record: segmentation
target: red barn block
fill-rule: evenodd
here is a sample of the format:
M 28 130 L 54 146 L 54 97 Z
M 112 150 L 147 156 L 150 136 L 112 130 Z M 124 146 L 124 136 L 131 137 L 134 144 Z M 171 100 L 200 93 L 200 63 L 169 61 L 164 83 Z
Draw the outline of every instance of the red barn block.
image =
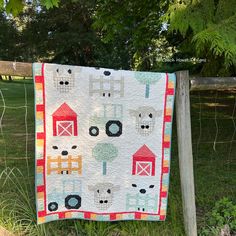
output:
M 77 114 L 65 103 L 64 103 L 52 114 L 53 122 L 53 136 L 77 136 Z
M 156 155 L 145 145 L 143 145 L 133 156 L 132 175 L 149 176 L 154 176 L 155 174 L 155 163 Z

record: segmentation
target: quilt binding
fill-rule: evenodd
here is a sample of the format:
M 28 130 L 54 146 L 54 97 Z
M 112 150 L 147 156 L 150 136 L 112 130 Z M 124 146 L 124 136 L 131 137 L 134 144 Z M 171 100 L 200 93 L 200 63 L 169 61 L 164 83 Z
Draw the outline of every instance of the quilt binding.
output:
M 33 68 L 35 95 L 35 120 L 36 124 L 35 133 L 35 182 L 37 217 L 37 223 L 39 224 L 55 220 L 64 219 L 83 219 L 101 221 L 131 220 L 165 221 L 166 216 L 169 183 L 170 163 L 171 139 L 172 127 L 173 107 L 175 91 L 175 74 L 170 74 L 166 73 L 166 87 L 164 103 L 163 135 L 162 138 L 162 160 L 160 196 L 159 204 L 157 213 L 125 212 L 100 213 L 77 210 L 71 210 L 60 212 L 47 213 L 46 208 L 46 179 L 45 175 L 46 143 L 45 97 L 44 72 L 44 63 L 34 63 Z

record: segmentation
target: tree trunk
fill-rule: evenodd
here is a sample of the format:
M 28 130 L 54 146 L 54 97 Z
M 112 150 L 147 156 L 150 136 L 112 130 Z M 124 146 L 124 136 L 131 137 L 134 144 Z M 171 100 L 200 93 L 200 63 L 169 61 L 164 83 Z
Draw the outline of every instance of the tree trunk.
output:
M 8 77 L 9 81 L 13 81 L 12 77 L 11 76 L 10 74 Z
M 145 97 L 145 98 L 149 98 L 150 88 L 150 84 L 146 84 Z
M 0 75 L 0 81 L 4 80 L 3 79 L 2 75 Z
M 106 168 L 107 164 L 104 160 L 103 165 L 103 175 L 106 175 Z

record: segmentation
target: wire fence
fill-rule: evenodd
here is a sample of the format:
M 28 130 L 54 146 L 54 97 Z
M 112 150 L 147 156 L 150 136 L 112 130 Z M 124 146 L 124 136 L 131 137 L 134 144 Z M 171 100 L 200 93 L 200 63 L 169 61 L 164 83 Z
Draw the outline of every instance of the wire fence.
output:
M 25 175 L 29 176 L 33 176 L 34 172 L 32 172 L 33 165 L 34 151 L 34 116 L 33 85 L 31 80 L 26 81 L 8 82 L 2 82 L 0 86 L 0 165 L 1 169 L 8 167 L 15 167 L 21 169 Z M 28 97 L 28 93 L 30 93 L 30 97 Z M 31 166 L 29 164 L 31 161 Z
M 194 158 L 197 162 L 201 156 L 201 152 L 203 148 L 207 146 L 209 152 L 207 152 L 209 156 L 211 161 L 217 158 L 221 158 L 228 164 L 235 162 L 236 151 L 235 147 L 236 137 L 236 126 L 235 122 L 236 118 L 236 90 L 232 90 L 228 91 L 207 91 L 191 92 L 191 102 L 192 124 L 192 133 L 194 153 Z

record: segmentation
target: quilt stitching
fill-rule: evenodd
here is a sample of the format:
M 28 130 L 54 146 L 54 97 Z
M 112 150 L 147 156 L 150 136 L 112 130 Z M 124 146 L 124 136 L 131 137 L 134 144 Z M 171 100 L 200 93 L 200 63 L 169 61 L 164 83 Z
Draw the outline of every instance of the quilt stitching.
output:
M 92 185 L 83 186 L 84 173 L 82 167 L 82 159 L 87 158 L 77 150 L 77 145 L 71 144 L 70 149 L 76 153 L 71 154 L 65 148 L 57 155 L 46 155 L 47 139 L 47 123 L 52 122 L 52 136 L 61 140 L 79 136 L 78 119 L 82 125 L 77 112 L 69 103 L 58 104 L 51 116 L 51 121 L 46 120 L 45 76 L 45 64 L 35 63 L 34 68 L 35 93 L 36 143 L 36 195 L 38 224 L 58 219 L 75 218 L 104 221 L 123 220 L 165 220 L 166 214 L 169 175 L 170 157 L 171 128 L 175 87 L 175 75 L 166 73 L 165 79 L 166 83 L 164 97 L 163 114 L 151 106 L 140 106 L 134 109 L 127 110 L 125 117 L 130 116 L 134 122 L 128 125 L 135 128 L 140 139 L 152 135 L 160 118 L 163 117 L 161 155 L 157 155 L 148 147 L 148 143 L 141 145 L 133 155 L 130 152 L 131 162 L 130 175 L 141 179 L 131 185 L 126 187 L 126 191 L 124 203 L 125 207 L 124 211 L 110 211 L 114 204 L 114 198 L 121 193 L 122 183 L 118 185 L 111 182 L 96 182 Z M 94 113 L 89 119 L 88 136 L 94 139 L 98 136 L 105 135 L 112 140 L 121 137 L 128 124 L 124 121 L 124 108 L 122 104 L 108 103 L 101 103 L 101 113 Z M 96 78 L 90 74 L 88 81 L 88 93 L 91 97 L 98 95 L 103 99 L 125 98 L 125 80 L 123 75 L 117 79 L 112 71 L 106 70 Z M 102 143 L 98 140 L 97 144 L 92 148 L 91 156 L 98 162 L 102 162 L 102 171 L 97 171 L 104 176 L 111 176 L 110 167 L 116 168 L 118 157 L 121 152 L 115 145 L 109 142 Z M 134 73 L 135 77 L 140 83 L 145 84 L 145 98 L 150 99 L 153 94 L 152 88 L 161 80 L 160 74 L 152 73 L 149 78 L 146 73 Z M 61 93 L 69 93 L 75 86 L 76 77 L 73 66 L 67 70 L 63 65 L 63 70 L 69 74 L 68 78 L 74 79 L 69 90 L 59 89 L 65 77 L 54 74 L 61 70 L 59 65 L 57 70 L 53 72 L 53 82 L 56 89 Z M 144 186 L 139 186 L 143 179 L 157 176 L 156 169 L 156 158 L 161 158 L 160 178 L 159 187 L 154 183 Z M 82 189 L 87 189 L 87 192 L 93 194 L 95 211 L 89 211 L 83 208 L 84 201 Z M 47 188 L 50 182 L 47 176 L 61 176 L 59 182 L 56 178 L 54 184 L 60 189 L 52 188 L 47 194 Z M 51 151 L 58 151 L 58 146 L 52 145 Z M 73 175 L 77 175 L 79 179 L 69 179 Z M 115 83 L 120 84 L 115 89 Z M 107 162 L 116 163 L 107 165 Z M 79 71 L 84 70 L 80 66 Z M 67 85 L 64 80 L 63 86 Z M 96 88 L 97 84 L 101 87 Z

